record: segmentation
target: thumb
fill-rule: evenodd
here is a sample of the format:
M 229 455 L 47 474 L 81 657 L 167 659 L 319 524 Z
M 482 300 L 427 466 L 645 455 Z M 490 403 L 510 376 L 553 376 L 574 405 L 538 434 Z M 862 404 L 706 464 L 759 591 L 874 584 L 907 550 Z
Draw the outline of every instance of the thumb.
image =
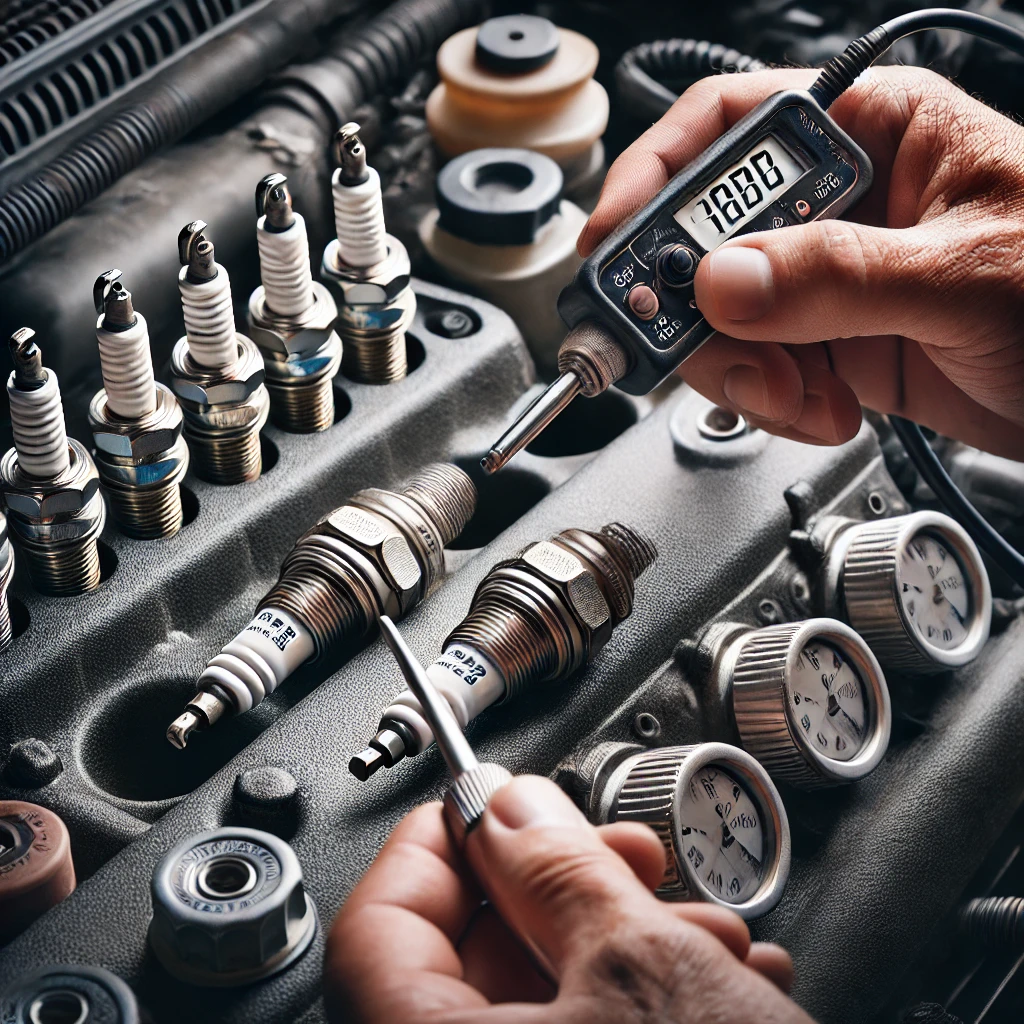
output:
M 963 262 L 950 258 L 956 240 L 923 227 L 889 229 L 836 220 L 826 220 L 749 235 L 724 244 L 701 260 L 695 279 L 695 300 L 703 316 L 719 331 L 743 340 L 807 343 L 840 338 L 897 334 L 942 345 L 945 339 L 963 341 L 963 303 L 958 286 Z M 959 313 L 951 318 L 951 307 Z
M 619 855 L 610 848 L 565 794 L 549 779 L 522 775 L 494 794 L 479 825 L 467 838 L 466 853 L 481 884 L 507 924 L 528 943 L 532 943 L 559 973 L 567 962 L 592 952 L 634 918 L 650 927 L 652 919 L 664 915 L 667 928 L 675 921 Z

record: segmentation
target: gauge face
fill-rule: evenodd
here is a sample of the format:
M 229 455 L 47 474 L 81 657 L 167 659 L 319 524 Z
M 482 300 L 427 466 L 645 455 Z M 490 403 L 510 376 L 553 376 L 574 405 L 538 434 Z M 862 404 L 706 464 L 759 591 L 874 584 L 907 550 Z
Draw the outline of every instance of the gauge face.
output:
M 823 641 L 813 640 L 802 648 L 789 687 L 790 715 L 795 726 L 810 746 L 824 756 L 836 761 L 849 761 L 859 753 L 868 738 L 869 710 L 865 685 L 856 668 L 837 647 Z
M 750 900 L 759 890 L 765 870 L 765 835 L 760 810 L 746 788 L 735 775 L 713 762 L 697 770 L 690 780 L 688 796 L 681 801 L 680 814 L 682 849 L 692 871 L 709 892 L 728 903 L 739 904 Z
M 897 579 L 899 597 L 908 627 L 927 645 L 943 650 L 951 650 L 963 644 L 969 635 L 972 600 L 970 587 L 958 558 L 951 549 L 938 535 L 928 532 L 918 532 L 906 544 L 899 561 Z

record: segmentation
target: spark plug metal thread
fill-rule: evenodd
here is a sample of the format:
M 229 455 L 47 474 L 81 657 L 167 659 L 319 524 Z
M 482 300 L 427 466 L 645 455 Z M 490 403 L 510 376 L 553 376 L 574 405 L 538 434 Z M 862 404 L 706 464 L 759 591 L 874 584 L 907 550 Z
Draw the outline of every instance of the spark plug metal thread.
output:
M 485 707 L 510 700 L 530 686 L 565 679 L 594 658 L 612 634 L 612 630 L 632 613 L 636 580 L 656 558 L 655 546 L 638 532 L 615 522 L 596 531 L 569 529 L 525 549 L 517 558 L 497 564 L 479 585 L 467 616 L 446 639 L 441 657 L 427 671 L 463 727 Z M 376 736 L 350 761 L 350 771 L 363 781 L 380 768 L 421 752 L 433 742 L 432 734 L 415 698 L 407 690 L 383 713 Z
M 342 641 L 366 636 L 382 613 L 400 619 L 422 600 L 444 569 L 444 547 L 459 535 L 475 510 L 476 490 L 469 477 L 455 465 L 436 464 L 425 467 L 399 492 L 371 488 L 360 491 L 301 537 L 283 562 L 279 580 L 259 603 L 253 620 L 211 660 L 199 679 L 199 691 L 168 730 L 168 741 L 182 749 L 192 731 L 212 725 L 227 712 L 242 713 L 260 702 L 304 662 L 323 656 Z
M 4 514 L 0 511 L 0 654 L 11 644 L 13 637 L 13 629 L 8 594 L 9 587 L 15 573 L 15 561 L 13 549 L 9 537 L 7 520 Z
M 171 388 L 180 403 L 184 416 L 184 434 L 190 446 L 195 474 L 208 481 L 221 484 L 234 484 L 256 480 L 263 469 L 259 434 L 268 419 L 270 401 L 265 382 L 264 360 L 253 340 L 235 331 L 229 275 L 215 260 L 214 246 L 205 236 L 206 223 L 197 220 L 185 226 L 179 235 L 179 259 L 183 266 L 178 279 L 187 334 L 176 343 L 171 358 Z
M 100 569 L 97 539 L 105 523 L 105 506 L 99 491 L 99 474 L 85 446 L 66 435 L 61 397 L 56 374 L 42 366 L 42 355 L 32 330 L 24 327 L 14 333 L 9 344 L 15 367 L 7 383 L 15 445 L 0 459 L 0 483 L 8 513 L 10 530 L 18 537 L 32 581 L 39 592 L 59 596 L 83 593 L 99 586 Z
M 292 210 L 292 201 L 285 176 L 277 173 L 263 177 L 256 189 L 257 231 L 262 285 L 254 290 L 249 300 L 248 319 L 250 334 L 264 356 L 272 418 L 282 429 L 299 434 L 327 430 L 334 422 L 333 380 L 341 364 L 342 342 L 333 327 L 337 317 L 337 305 L 325 286 L 312 280 L 306 227 L 303 218 Z
M 359 126 L 351 121 L 340 128 L 334 140 L 338 165 L 332 183 L 337 237 L 328 244 L 322 257 L 321 278 L 336 300 L 339 313 L 337 328 L 344 340 L 343 372 L 351 379 L 366 383 L 390 383 L 404 378 L 408 371 L 405 335 L 416 312 L 416 298 L 409 284 L 411 269 L 407 251 L 401 241 L 386 233 L 379 175 L 366 164 L 366 151 L 359 137 Z
M 101 483 L 118 526 L 127 535 L 141 540 L 174 536 L 183 523 L 180 483 L 189 465 L 189 451 L 183 435 L 183 413 L 170 389 L 155 381 L 146 319 L 134 310 L 130 293 L 120 284 L 121 271 L 112 269 L 99 277 L 94 286 L 94 305 L 99 316 L 96 327 L 104 385 L 90 403 L 89 418 Z

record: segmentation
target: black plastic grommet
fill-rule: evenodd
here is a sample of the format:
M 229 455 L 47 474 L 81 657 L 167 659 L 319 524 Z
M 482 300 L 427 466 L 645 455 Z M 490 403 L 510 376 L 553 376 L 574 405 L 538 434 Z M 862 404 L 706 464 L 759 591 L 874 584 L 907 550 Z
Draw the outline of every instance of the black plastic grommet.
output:
M 54 781 L 62 772 L 63 766 L 59 757 L 44 740 L 28 738 L 16 743 L 12 746 L 4 768 L 4 777 L 12 785 L 20 788 L 31 789 L 40 788 Z
M 493 18 L 483 22 L 478 30 L 476 40 L 476 60 L 488 70 L 508 74 L 525 73 L 543 67 L 553 59 L 558 49 L 560 40 L 558 28 L 548 19 L 532 15 L 519 14 Z
M 563 182 L 562 172 L 555 160 L 530 150 L 514 148 L 489 148 L 472 151 L 450 161 L 440 172 L 437 179 L 437 198 L 440 228 L 459 238 L 486 245 L 519 245 L 533 242 L 538 231 L 558 210 Z
M 240 823 L 248 827 L 263 829 L 285 839 L 290 838 L 297 829 L 299 810 L 299 790 L 297 782 L 292 774 L 283 768 L 272 766 L 262 766 L 247 769 L 236 776 L 233 795 L 235 814 Z
M 14 1024 L 32 1024 L 39 1021 L 64 1021 L 103 1022 L 107 1024 L 139 1024 L 140 1017 L 136 1000 L 131 990 L 120 978 L 101 968 L 75 965 L 56 965 L 42 968 L 20 978 L 0 995 L 0 1020 Z

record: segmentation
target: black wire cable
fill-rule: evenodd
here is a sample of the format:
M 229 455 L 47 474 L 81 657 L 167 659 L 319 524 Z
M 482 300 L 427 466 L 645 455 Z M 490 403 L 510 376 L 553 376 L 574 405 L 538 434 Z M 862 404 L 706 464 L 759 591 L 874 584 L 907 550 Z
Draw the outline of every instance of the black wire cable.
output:
M 1024 57 L 1024 32 L 973 12 L 951 9 L 935 8 L 916 11 L 896 17 L 854 41 L 839 55 L 828 62 L 808 92 L 825 110 L 894 42 L 908 34 L 935 29 L 951 29 L 965 32 L 1002 46 Z M 1024 557 L 989 524 L 953 481 L 916 423 L 897 416 L 889 416 L 893 428 L 921 476 L 947 510 L 967 531 L 975 541 L 1019 586 L 1024 587 Z

